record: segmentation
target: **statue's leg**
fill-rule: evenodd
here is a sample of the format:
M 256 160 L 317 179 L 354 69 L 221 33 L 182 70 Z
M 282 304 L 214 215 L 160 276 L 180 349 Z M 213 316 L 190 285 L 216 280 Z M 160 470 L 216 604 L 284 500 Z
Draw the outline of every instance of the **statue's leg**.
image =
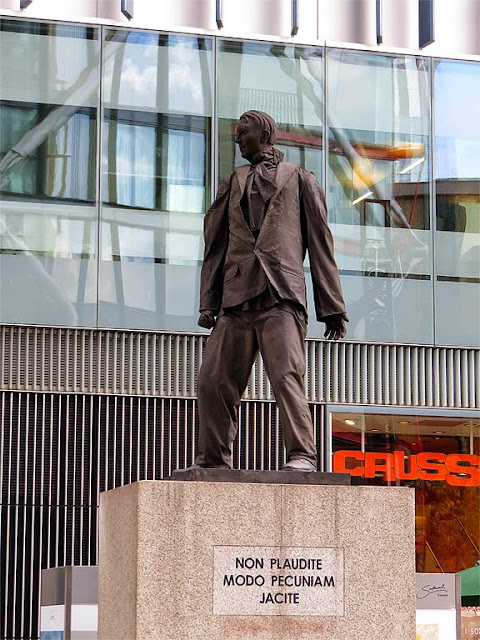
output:
M 306 324 L 303 313 L 288 303 L 283 303 L 259 314 L 256 326 L 258 340 L 267 373 L 273 388 L 280 416 L 288 461 L 298 458 L 306 459 L 316 465 L 316 446 L 314 441 L 313 426 L 304 389 Z
M 241 313 L 226 313 L 218 317 L 216 325 L 207 341 L 202 363 L 197 382 L 197 389 L 199 413 L 199 437 L 195 464 L 207 467 L 232 467 L 231 445 L 237 433 L 238 425 L 237 415 L 241 396 L 247 384 L 253 362 L 258 350 L 258 345 L 254 328 L 247 320 L 243 319 Z

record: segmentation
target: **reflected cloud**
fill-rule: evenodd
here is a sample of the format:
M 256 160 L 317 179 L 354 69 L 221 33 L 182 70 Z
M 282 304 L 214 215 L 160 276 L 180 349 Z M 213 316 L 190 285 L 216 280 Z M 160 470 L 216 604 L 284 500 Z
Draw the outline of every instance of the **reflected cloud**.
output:
M 158 75 L 158 69 L 156 65 L 145 66 L 144 64 L 138 65 L 130 58 L 126 58 L 122 66 L 121 77 L 121 102 L 124 104 L 135 104 L 139 103 L 145 106 L 150 106 L 155 107 Z

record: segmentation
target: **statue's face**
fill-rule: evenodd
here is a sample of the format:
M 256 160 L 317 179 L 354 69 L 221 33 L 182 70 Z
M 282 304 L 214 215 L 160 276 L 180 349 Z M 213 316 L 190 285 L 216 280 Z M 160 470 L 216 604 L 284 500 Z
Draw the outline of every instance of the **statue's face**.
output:
M 242 157 L 251 162 L 254 156 L 259 152 L 264 150 L 268 145 L 264 142 L 265 134 L 255 121 L 240 119 L 237 124 L 235 134 L 235 141 L 239 146 Z

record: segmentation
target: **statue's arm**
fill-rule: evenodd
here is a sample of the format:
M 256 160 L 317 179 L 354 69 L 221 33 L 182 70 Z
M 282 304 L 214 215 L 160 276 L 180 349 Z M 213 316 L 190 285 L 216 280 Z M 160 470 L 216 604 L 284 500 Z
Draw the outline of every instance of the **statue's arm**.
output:
M 215 317 L 220 309 L 223 292 L 223 269 L 228 243 L 229 226 L 228 221 L 228 209 L 231 181 L 228 177 L 220 181 L 215 200 L 205 216 L 204 223 L 204 240 L 205 244 L 203 264 L 201 272 L 200 293 L 200 315 L 198 324 L 204 328 L 212 328 L 215 323 Z
M 328 215 L 325 197 L 323 190 L 312 173 L 301 170 L 300 175 L 300 199 L 303 231 L 309 254 L 315 306 L 317 320 L 326 324 L 325 338 L 335 340 L 346 335 L 346 328 L 345 324 L 348 320 L 340 282 L 338 270 L 334 256 L 334 247 L 333 238 L 328 225 Z

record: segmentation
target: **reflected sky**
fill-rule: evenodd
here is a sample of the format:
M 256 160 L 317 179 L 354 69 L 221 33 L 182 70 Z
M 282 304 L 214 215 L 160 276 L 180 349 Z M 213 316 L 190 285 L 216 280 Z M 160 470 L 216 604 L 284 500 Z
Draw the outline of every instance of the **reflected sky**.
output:
M 130 32 L 126 43 L 105 42 L 105 90 L 106 102 L 109 107 L 133 108 L 158 111 L 210 115 L 211 109 L 210 93 L 212 84 L 212 45 L 210 40 L 173 35 L 147 34 L 139 32 Z
M 435 172 L 437 178 L 480 178 L 480 66 L 477 64 L 447 61 L 440 61 L 436 63 L 435 74 Z

